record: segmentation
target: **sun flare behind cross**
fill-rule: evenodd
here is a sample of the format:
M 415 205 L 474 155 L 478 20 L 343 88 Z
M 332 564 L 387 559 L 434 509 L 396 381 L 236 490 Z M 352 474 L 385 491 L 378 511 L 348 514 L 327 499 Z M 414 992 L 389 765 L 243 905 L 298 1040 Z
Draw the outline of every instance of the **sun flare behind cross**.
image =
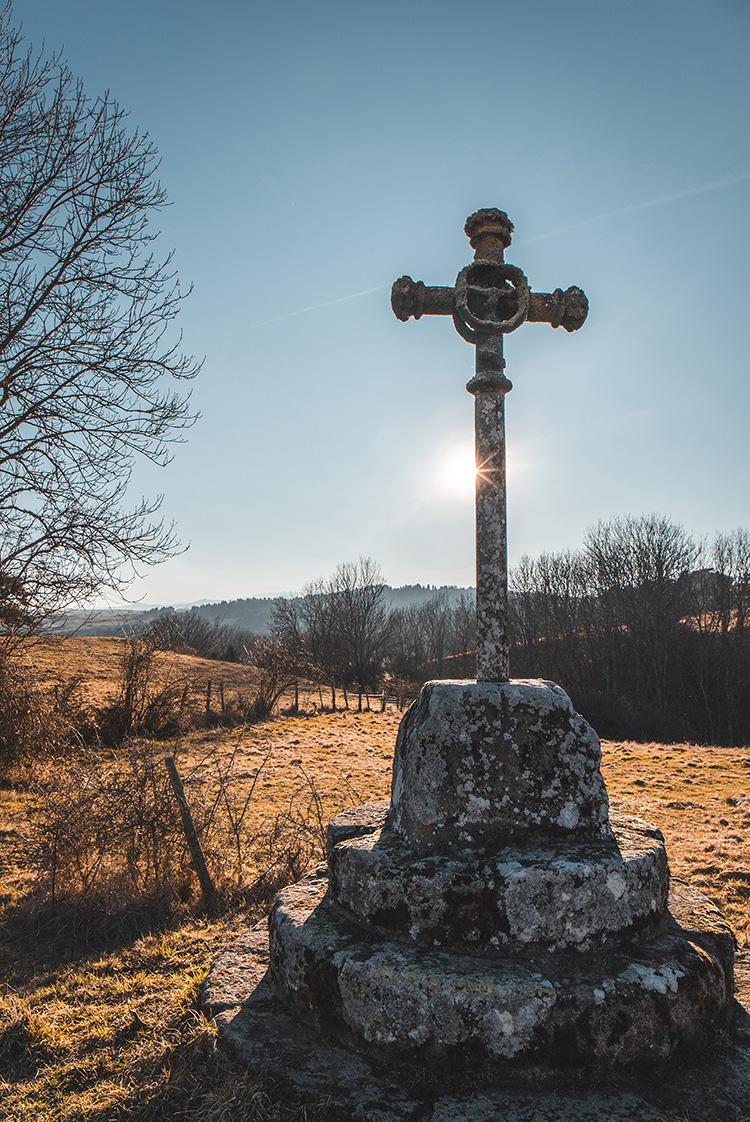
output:
M 440 471 L 441 482 L 445 491 L 456 496 L 468 496 L 473 495 L 475 486 L 476 472 L 474 452 L 470 447 L 461 447 L 448 453 L 442 463 Z

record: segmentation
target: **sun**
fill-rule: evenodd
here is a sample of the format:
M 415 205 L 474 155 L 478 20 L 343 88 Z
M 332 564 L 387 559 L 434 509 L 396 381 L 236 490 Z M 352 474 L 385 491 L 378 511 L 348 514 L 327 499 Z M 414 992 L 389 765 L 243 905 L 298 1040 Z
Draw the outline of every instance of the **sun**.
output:
M 471 448 L 463 448 L 451 451 L 443 460 L 440 472 L 441 484 L 446 491 L 455 495 L 469 495 L 474 493 L 476 473 L 474 453 Z

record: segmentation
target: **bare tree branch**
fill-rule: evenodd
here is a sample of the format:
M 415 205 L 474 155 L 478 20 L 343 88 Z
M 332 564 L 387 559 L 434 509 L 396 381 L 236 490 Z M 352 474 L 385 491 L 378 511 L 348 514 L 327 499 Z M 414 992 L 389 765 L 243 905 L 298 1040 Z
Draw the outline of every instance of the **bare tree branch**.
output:
M 200 365 L 182 353 L 172 325 L 184 297 L 169 256 L 160 261 L 152 252 L 154 217 L 167 201 L 157 177 L 158 155 L 147 135 L 126 128 L 126 115 L 108 93 L 92 101 L 59 57 L 27 52 L 7 6 L 0 16 L 0 574 L 9 581 L 21 581 L 27 601 L 46 609 L 84 600 L 103 587 L 124 588 L 136 567 L 161 561 L 175 551 L 174 532 L 156 517 L 161 500 L 142 501 L 128 512 L 122 506 L 135 458 L 144 457 L 160 466 L 169 462 L 173 445 L 193 422 L 188 395 L 165 386 L 166 378 L 191 379 Z

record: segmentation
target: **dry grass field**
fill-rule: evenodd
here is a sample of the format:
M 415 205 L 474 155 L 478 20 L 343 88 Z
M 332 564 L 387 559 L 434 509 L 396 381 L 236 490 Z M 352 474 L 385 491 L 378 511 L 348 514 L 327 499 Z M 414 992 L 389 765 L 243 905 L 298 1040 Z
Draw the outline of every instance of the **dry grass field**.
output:
M 42 637 L 28 642 L 23 651 L 23 660 L 34 672 L 42 684 L 64 686 L 73 679 L 78 679 L 80 696 L 91 708 L 100 708 L 114 701 L 117 695 L 119 670 L 127 641 L 123 638 L 97 637 Z M 170 652 L 157 652 L 155 657 L 157 670 L 156 685 L 178 680 L 189 681 L 192 699 L 205 701 L 207 682 L 212 682 L 214 708 L 219 700 L 219 685 L 223 684 L 226 697 L 246 692 L 254 682 L 254 670 L 240 663 L 219 662 L 183 654 L 177 655 Z
M 146 911 L 100 931 L 76 926 L 73 911 L 40 906 L 27 848 L 32 790 L 5 788 L 0 797 L 0 1117 L 38 1122 L 152 1122 L 176 1118 L 200 1122 L 238 1122 L 325 1118 L 324 1105 L 294 1111 L 253 1080 L 216 1045 L 215 1031 L 198 1010 L 198 993 L 212 957 L 251 912 L 261 913 L 264 901 L 240 904 L 229 895 L 220 914 L 202 914 L 196 890 L 164 913 Z M 251 794 L 244 828 L 256 839 L 283 821 L 301 829 L 305 818 L 308 840 L 316 841 L 326 820 L 342 808 L 388 795 L 394 741 L 401 713 L 390 708 L 385 712 L 310 712 L 297 716 L 282 716 L 244 728 L 203 728 L 154 746 L 155 759 L 173 754 L 184 777 L 200 774 L 211 784 L 205 761 L 230 761 L 234 795 L 241 802 Z M 603 769 L 613 805 L 647 819 L 665 832 L 673 875 L 695 885 L 723 907 L 744 950 L 750 949 L 750 878 L 746 841 L 750 825 L 750 749 L 605 742 Z M 52 641 L 28 653 L 49 682 L 77 673 L 93 705 L 112 695 L 120 640 L 94 639 Z M 230 683 L 230 672 L 247 675 L 245 668 L 191 660 L 191 673 Z M 230 849 L 213 854 L 213 869 L 224 861 L 231 871 L 235 858 Z M 268 860 L 262 846 L 256 846 L 245 860 Z M 230 688 L 245 688 L 240 676 Z M 242 876 L 253 879 L 249 865 Z

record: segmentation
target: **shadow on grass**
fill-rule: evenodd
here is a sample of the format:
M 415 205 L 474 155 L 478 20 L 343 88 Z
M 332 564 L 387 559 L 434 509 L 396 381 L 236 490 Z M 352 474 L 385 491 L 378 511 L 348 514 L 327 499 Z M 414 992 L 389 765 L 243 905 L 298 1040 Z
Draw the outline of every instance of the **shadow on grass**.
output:
M 329 1122 L 334 1120 L 325 1103 L 294 1105 L 285 1100 L 284 1089 L 269 1082 L 260 1083 L 233 1056 L 217 1046 L 216 1037 L 210 1026 L 198 1028 L 186 1019 L 182 1027 L 182 1036 L 171 1043 L 154 1063 L 137 1073 L 137 1083 L 131 1096 L 116 1105 L 86 1113 L 84 1122 L 173 1122 L 176 1118 L 195 1122 Z
M 95 952 L 115 953 L 145 936 L 163 934 L 202 914 L 201 909 L 162 894 L 126 902 L 118 906 L 110 897 L 91 895 L 73 897 L 53 903 L 41 892 L 32 892 L 21 900 L 5 908 L 0 921 L 0 941 L 7 956 L 12 956 L 21 970 L 32 960 L 38 968 L 43 964 L 49 968 Z

